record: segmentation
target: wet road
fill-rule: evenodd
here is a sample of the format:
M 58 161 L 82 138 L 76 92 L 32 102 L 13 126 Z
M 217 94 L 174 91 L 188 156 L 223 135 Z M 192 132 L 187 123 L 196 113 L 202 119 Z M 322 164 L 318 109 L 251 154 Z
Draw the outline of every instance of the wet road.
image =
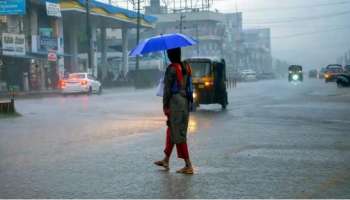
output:
M 275 80 L 251 83 L 243 83 L 230 91 L 228 111 L 221 112 L 219 105 L 202 106 L 200 110 L 191 116 L 189 142 L 192 159 L 196 169 L 196 174 L 192 176 L 176 174 L 175 170 L 182 167 L 182 161 L 173 156 L 170 172 L 161 171 L 151 163 L 155 160 L 161 158 L 164 140 L 165 124 L 161 109 L 161 99 L 154 96 L 155 90 L 136 91 L 125 89 L 108 90 L 102 96 L 76 96 L 21 100 L 17 101 L 17 110 L 24 115 L 18 118 L 0 119 L 0 198 L 350 198 L 350 89 L 338 89 L 332 84 L 326 84 L 317 80 L 306 80 L 303 84 L 292 85 L 283 80 Z

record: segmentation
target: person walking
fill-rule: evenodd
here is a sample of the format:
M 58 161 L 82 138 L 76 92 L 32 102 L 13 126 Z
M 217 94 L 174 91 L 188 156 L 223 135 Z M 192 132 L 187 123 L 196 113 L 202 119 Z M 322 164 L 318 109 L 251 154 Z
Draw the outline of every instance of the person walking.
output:
M 174 145 L 176 145 L 178 157 L 184 159 L 186 165 L 181 169 L 176 171 L 178 173 L 189 174 L 193 174 L 194 172 L 190 159 L 187 142 L 187 133 L 189 118 L 189 113 L 192 94 L 189 94 L 188 90 L 191 83 L 191 69 L 189 65 L 181 62 L 181 49 L 179 48 L 171 49 L 166 51 L 171 64 L 167 68 L 165 73 L 164 82 L 163 105 L 163 109 L 164 113 L 167 117 L 167 121 L 166 142 L 164 152 L 165 156 L 162 160 L 154 162 L 155 165 L 163 167 L 167 170 L 169 170 L 169 161 Z

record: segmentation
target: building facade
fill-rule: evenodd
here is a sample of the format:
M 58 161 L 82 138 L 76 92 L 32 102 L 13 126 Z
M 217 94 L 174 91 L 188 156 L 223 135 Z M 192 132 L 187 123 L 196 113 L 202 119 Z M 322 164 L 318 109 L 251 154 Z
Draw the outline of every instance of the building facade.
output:
M 202 3 L 191 1 L 177 1 L 173 0 L 161 5 L 159 0 L 151 0 L 150 5 L 146 7 L 146 13 L 154 15 L 158 18 L 155 29 L 144 32 L 142 36 L 145 38 L 149 37 L 153 35 L 171 33 L 181 33 L 190 36 L 198 41 L 198 44 L 190 47 L 183 48 L 183 57 L 211 57 L 224 58 L 226 62 L 228 76 L 232 76 L 237 69 L 241 61 L 242 43 L 242 13 L 221 13 L 217 11 L 211 11 L 210 6 L 211 5 L 210 1 L 202 1 Z
M 224 51 L 224 57 L 226 61 L 227 65 L 227 73 L 229 77 L 234 77 L 234 74 L 237 73 L 238 69 L 242 64 L 242 53 L 243 41 L 242 18 L 242 13 L 228 13 L 223 15 L 225 15 L 225 41 L 223 45 Z
M 241 13 L 223 14 L 223 13 L 208 11 L 201 11 L 193 10 L 190 12 L 168 13 L 164 14 L 154 14 L 158 19 L 155 29 L 142 33 L 144 38 L 154 35 L 172 33 L 182 33 L 191 37 L 198 41 L 198 44 L 190 47 L 183 48 L 183 58 L 196 57 L 212 57 L 223 58 L 226 60 L 228 75 L 232 75 L 239 63 L 240 57 L 239 53 L 241 45 L 240 40 L 242 32 L 242 17 Z
M 2 90 L 12 87 L 25 91 L 32 90 L 38 90 L 50 88 L 54 88 L 59 78 L 60 71 L 63 67 L 64 60 L 63 53 L 63 27 L 61 18 L 54 16 L 48 16 L 45 2 L 39 1 L 30 0 L 24 1 L 23 12 L 9 11 L 1 15 L 2 20 L 0 28 L 1 38 L 1 74 Z M 51 58 L 47 59 L 50 52 Z M 12 3 L 8 1 L 7 4 Z
M 272 73 L 272 66 L 271 43 L 271 36 L 270 29 L 266 28 L 264 29 L 249 29 L 243 30 L 243 47 L 242 62 L 240 68 L 243 69 L 250 69 L 254 70 L 258 73 Z
M 16 88 L 24 91 L 35 90 L 54 89 L 58 87 L 59 80 L 63 77 L 65 72 L 79 72 L 86 71 L 98 77 L 100 73 L 106 75 L 107 46 L 106 29 L 109 28 L 120 29 L 122 36 L 121 58 L 123 70 L 127 70 L 128 66 L 128 30 L 136 28 L 137 20 L 137 16 L 136 12 L 102 3 L 94 0 L 90 1 L 90 26 L 91 38 L 87 37 L 86 5 L 84 0 L 18 0 L 14 1 L 0 0 L 0 33 L 1 37 L 0 48 L 0 90 L 6 91 L 10 88 Z M 141 15 L 141 27 L 152 27 L 157 18 L 151 16 Z M 88 63 L 86 58 L 84 62 L 79 62 L 79 54 L 91 52 L 91 68 L 88 68 Z M 97 42 L 101 42 L 100 57 L 98 61 Z M 84 46 L 92 46 L 85 49 Z

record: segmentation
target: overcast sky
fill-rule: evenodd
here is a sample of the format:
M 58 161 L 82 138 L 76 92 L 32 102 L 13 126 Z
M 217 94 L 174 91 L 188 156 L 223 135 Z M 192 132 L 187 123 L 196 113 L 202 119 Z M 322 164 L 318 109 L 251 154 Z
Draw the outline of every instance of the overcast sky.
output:
M 337 57 L 343 54 L 350 49 L 350 0 L 254 0 L 237 0 L 238 11 L 243 11 L 243 22 L 244 28 L 265 27 L 270 27 L 272 32 L 272 47 L 273 57 L 283 59 L 296 64 L 300 64 L 308 68 L 317 68 L 331 63 L 335 63 Z M 236 9 L 236 0 L 214 0 L 214 7 L 223 12 L 234 12 Z
M 237 10 L 243 13 L 243 24 L 244 28 L 267 27 L 271 27 L 272 37 L 272 51 L 273 57 L 285 60 L 292 64 L 300 64 L 307 68 L 319 68 L 331 63 L 335 63 L 337 58 L 350 49 L 350 0 L 214 0 L 214 5 L 212 6 L 222 12 L 235 12 L 237 3 Z M 199 3 L 203 0 L 197 0 Z

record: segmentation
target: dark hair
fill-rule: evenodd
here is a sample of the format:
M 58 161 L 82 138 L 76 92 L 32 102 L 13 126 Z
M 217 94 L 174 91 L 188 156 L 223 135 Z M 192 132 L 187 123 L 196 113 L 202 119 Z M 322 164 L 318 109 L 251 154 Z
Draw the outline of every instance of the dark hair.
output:
M 169 59 L 171 62 L 172 63 L 181 63 L 181 48 L 173 48 L 175 49 L 171 49 L 167 50 L 167 54 Z
M 177 63 L 181 64 L 182 70 L 182 74 L 185 75 L 187 74 L 187 70 L 185 65 L 181 62 L 181 48 L 173 48 L 175 49 L 171 49 L 167 50 L 167 54 L 169 59 L 171 62 L 172 63 Z

